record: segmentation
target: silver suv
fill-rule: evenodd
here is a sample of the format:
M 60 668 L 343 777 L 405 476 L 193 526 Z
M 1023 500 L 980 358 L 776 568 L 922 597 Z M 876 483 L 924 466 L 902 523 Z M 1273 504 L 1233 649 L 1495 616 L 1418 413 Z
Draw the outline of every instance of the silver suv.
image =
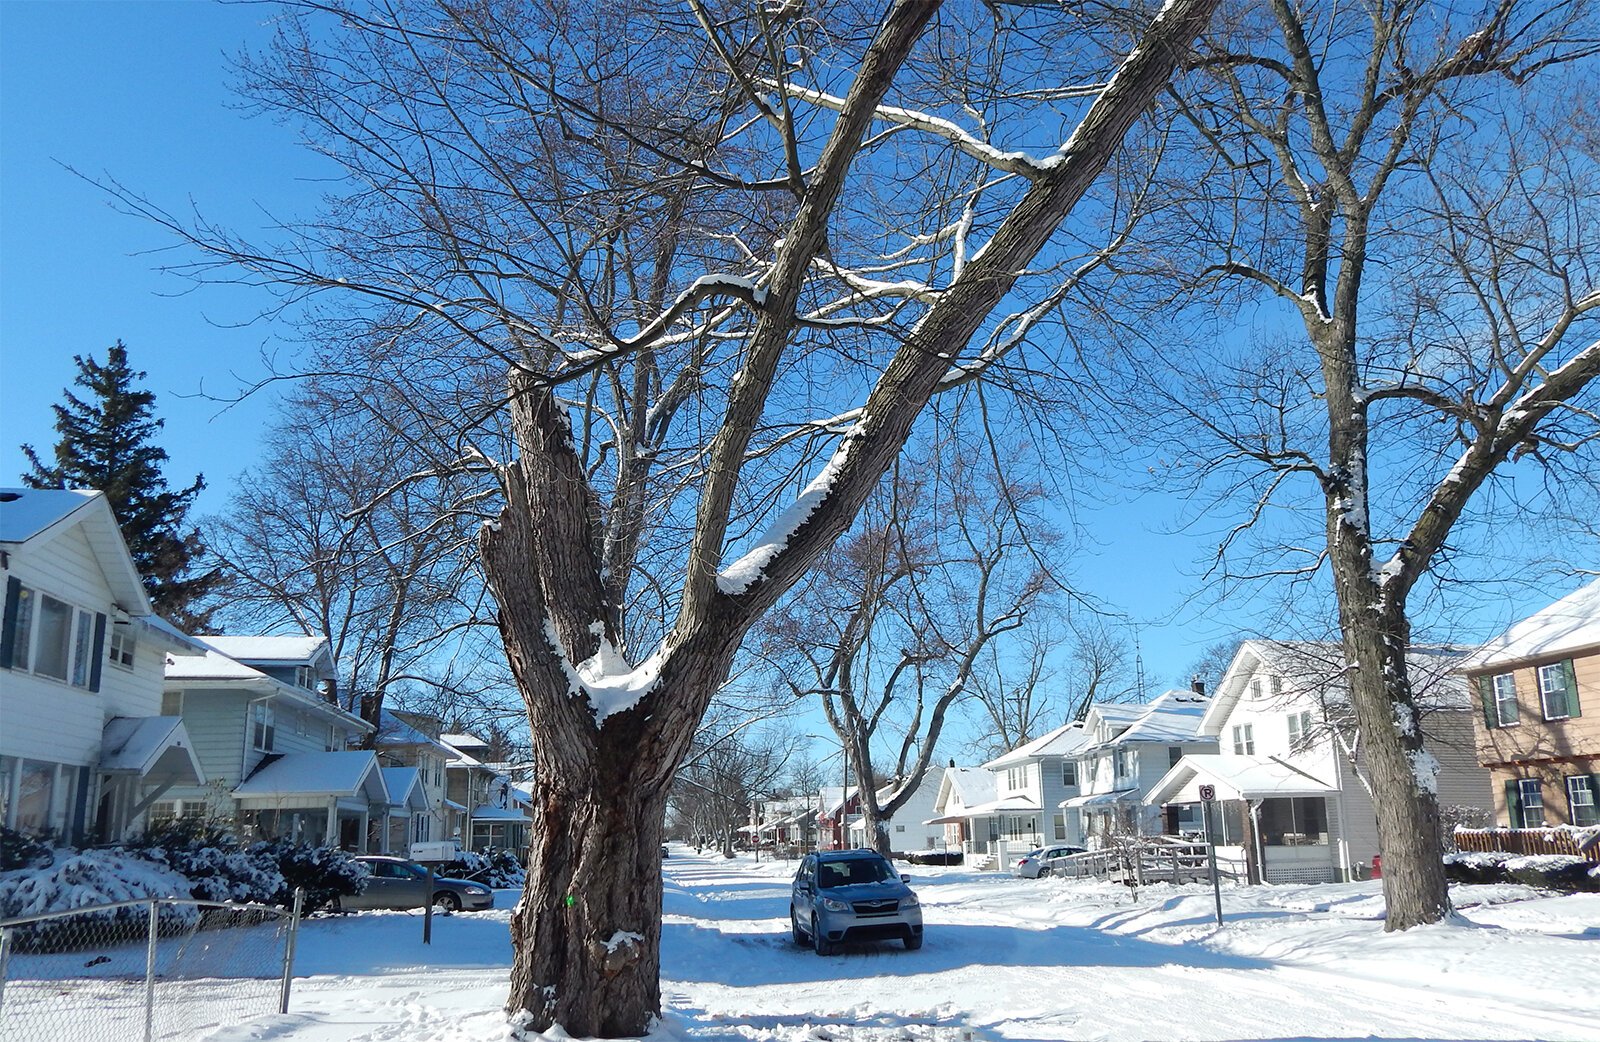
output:
M 898 875 L 889 860 L 871 849 L 817 852 L 804 858 L 793 882 L 790 911 L 793 942 L 811 946 L 821 957 L 833 954 L 841 943 L 860 940 L 901 939 L 908 950 L 920 949 L 923 941 L 923 921 L 919 899 L 907 884 L 909 877 Z

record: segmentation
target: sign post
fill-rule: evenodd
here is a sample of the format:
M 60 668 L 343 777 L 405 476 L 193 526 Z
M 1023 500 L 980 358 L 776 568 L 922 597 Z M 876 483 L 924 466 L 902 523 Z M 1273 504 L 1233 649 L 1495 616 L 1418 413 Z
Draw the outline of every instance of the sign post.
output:
M 1204 784 L 1199 786 L 1199 793 L 1203 808 L 1207 843 L 1209 869 L 1214 892 L 1217 924 L 1220 928 L 1223 924 L 1223 918 L 1220 894 L 1220 884 L 1216 860 L 1212 809 L 1216 796 L 1215 785 Z

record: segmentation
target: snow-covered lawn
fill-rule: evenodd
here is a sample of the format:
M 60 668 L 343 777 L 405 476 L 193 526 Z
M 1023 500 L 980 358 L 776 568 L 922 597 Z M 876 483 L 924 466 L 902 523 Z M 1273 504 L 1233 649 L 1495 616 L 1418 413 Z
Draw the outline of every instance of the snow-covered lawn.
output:
M 1168 1039 L 1600 1040 L 1600 894 L 1543 897 L 1522 886 L 1459 887 L 1460 921 L 1396 935 L 1383 934 L 1378 883 L 1225 889 L 1225 928 L 1216 928 L 1209 888 L 1152 886 L 1134 896 L 1120 886 L 1048 879 L 1026 880 L 940 868 L 910 868 L 929 922 L 925 949 L 908 953 L 898 943 L 856 947 L 824 959 L 791 945 L 787 920 L 787 883 L 793 864 L 703 858 L 677 848 L 667 863 L 663 960 L 665 1014 L 653 1042 L 969 1042 Z M 420 915 L 371 913 L 304 924 L 291 1015 L 266 1017 L 214 1031 L 210 1040 L 476 1042 L 503 1038 L 510 893 L 500 893 L 495 911 L 436 919 L 434 945 L 422 947 Z

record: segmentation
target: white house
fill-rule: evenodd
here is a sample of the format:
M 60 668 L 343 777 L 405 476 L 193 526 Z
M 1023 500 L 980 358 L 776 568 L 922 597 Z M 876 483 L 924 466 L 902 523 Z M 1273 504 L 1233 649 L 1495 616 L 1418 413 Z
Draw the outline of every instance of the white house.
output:
M 970 768 L 947 767 L 935 800 L 935 815 L 928 824 L 953 826 L 969 864 L 992 867 L 1005 864 L 1012 852 L 1030 850 L 1049 842 L 1070 842 L 1065 815 L 1054 809 L 1065 799 L 1079 793 L 1075 755 L 1089 741 L 1082 724 L 1074 721 L 1009 751 L 982 766 L 993 782 L 986 786 Z
M 1379 851 L 1373 799 L 1359 770 L 1359 740 L 1351 721 L 1342 650 L 1336 643 L 1244 641 L 1222 679 L 1201 724 L 1201 732 L 1220 741 L 1216 754 L 1184 756 L 1150 791 L 1145 801 L 1153 807 L 1198 804 L 1202 784 L 1214 787 L 1214 827 L 1220 854 L 1245 860 L 1253 878 L 1271 882 L 1320 882 L 1365 877 Z M 1473 738 L 1472 702 L 1462 678 L 1453 672 L 1465 654 L 1460 648 L 1418 646 L 1408 653 L 1408 667 L 1417 699 L 1427 710 L 1422 727 L 1428 747 L 1440 764 L 1438 791 L 1441 807 L 1491 808 L 1489 774 L 1476 764 Z
M 413 811 L 406 835 L 401 839 L 391 836 L 387 844 L 391 852 L 406 852 L 412 843 L 437 843 L 461 836 L 465 832 L 466 812 L 461 805 L 447 799 L 447 764 L 457 756 L 456 751 L 440 740 L 441 726 L 438 718 L 424 714 L 384 709 L 379 713 L 379 728 L 374 742 L 387 779 L 389 771 L 407 768 L 414 770 L 424 809 Z M 393 785 L 389 785 L 392 797 L 399 801 Z
M 195 638 L 209 648 L 203 657 L 167 659 L 163 712 L 184 719 L 207 777 L 204 785 L 174 788 L 161 812 L 176 817 L 196 816 L 232 820 L 246 839 L 284 837 L 362 851 L 384 849 L 392 810 L 409 819 L 416 798 L 409 793 L 391 800 L 376 753 L 352 748 L 374 728 L 331 701 L 336 670 L 325 638 L 296 636 L 210 636 Z
M 451 809 L 460 808 L 464 817 L 461 834 L 456 837 L 465 848 L 476 850 L 491 847 L 521 852 L 526 849 L 531 819 L 524 806 L 513 795 L 510 765 L 491 761 L 491 749 L 487 742 L 469 733 L 445 733 L 438 739 L 453 755 L 446 765 L 447 797 Z
M 117 839 L 143 828 L 152 802 L 172 785 L 201 783 L 205 777 L 182 721 L 162 716 L 162 673 L 164 656 L 193 657 L 203 650 L 155 615 L 105 496 L 93 491 L 0 489 L 0 573 L 4 578 L 4 611 L 0 626 L 0 802 L 5 826 L 33 834 L 53 833 L 74 842 Z
M 1217 738 L 1201 734 L 1202 720 L 1211 700 L 1193 691 L 1171 690 L 1146 703 L 1093 705 L 1085 716 L 1084 731 L 1088 740 L 1076 753 L 1078 792 L 1058 804 L 1066 819 L 1065 841 L 1092 848 L 1105 845 L 1113 835 L 1175 835 L 1201 829 L 1197 813 L 1190 808 L 1176 807 L 1165 814 L 1143 802 L 1148 791 L 1184 756 L 1215 751 Z
M 943 840 L 943 826 L 929 823 L 934 814 L 935 802 L 940 790 L 941 772 L 931 767 L 923 776 L 905 803 L 882 824 L 888 835 L 889 849 L 898 854 L 937 848 Z M 852 846 L 859 847 L 871 846 L 866 837 L 864 818 L 855 816 L 849 824 Z M 901 785 L 898 781 L 892 781 L 881 785 L 876 794 L 880 805 L 889 800 Z

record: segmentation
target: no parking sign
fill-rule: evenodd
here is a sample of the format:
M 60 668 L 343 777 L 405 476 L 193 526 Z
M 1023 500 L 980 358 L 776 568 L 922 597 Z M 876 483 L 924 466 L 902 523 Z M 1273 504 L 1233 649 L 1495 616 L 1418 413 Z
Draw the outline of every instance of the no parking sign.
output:
M 1210 802 L 1214 801 L 1216 797 L 1215 786 L 1210 784 L 1203 784 L 1199 786 L 1199 797 L 1202 802 Z

